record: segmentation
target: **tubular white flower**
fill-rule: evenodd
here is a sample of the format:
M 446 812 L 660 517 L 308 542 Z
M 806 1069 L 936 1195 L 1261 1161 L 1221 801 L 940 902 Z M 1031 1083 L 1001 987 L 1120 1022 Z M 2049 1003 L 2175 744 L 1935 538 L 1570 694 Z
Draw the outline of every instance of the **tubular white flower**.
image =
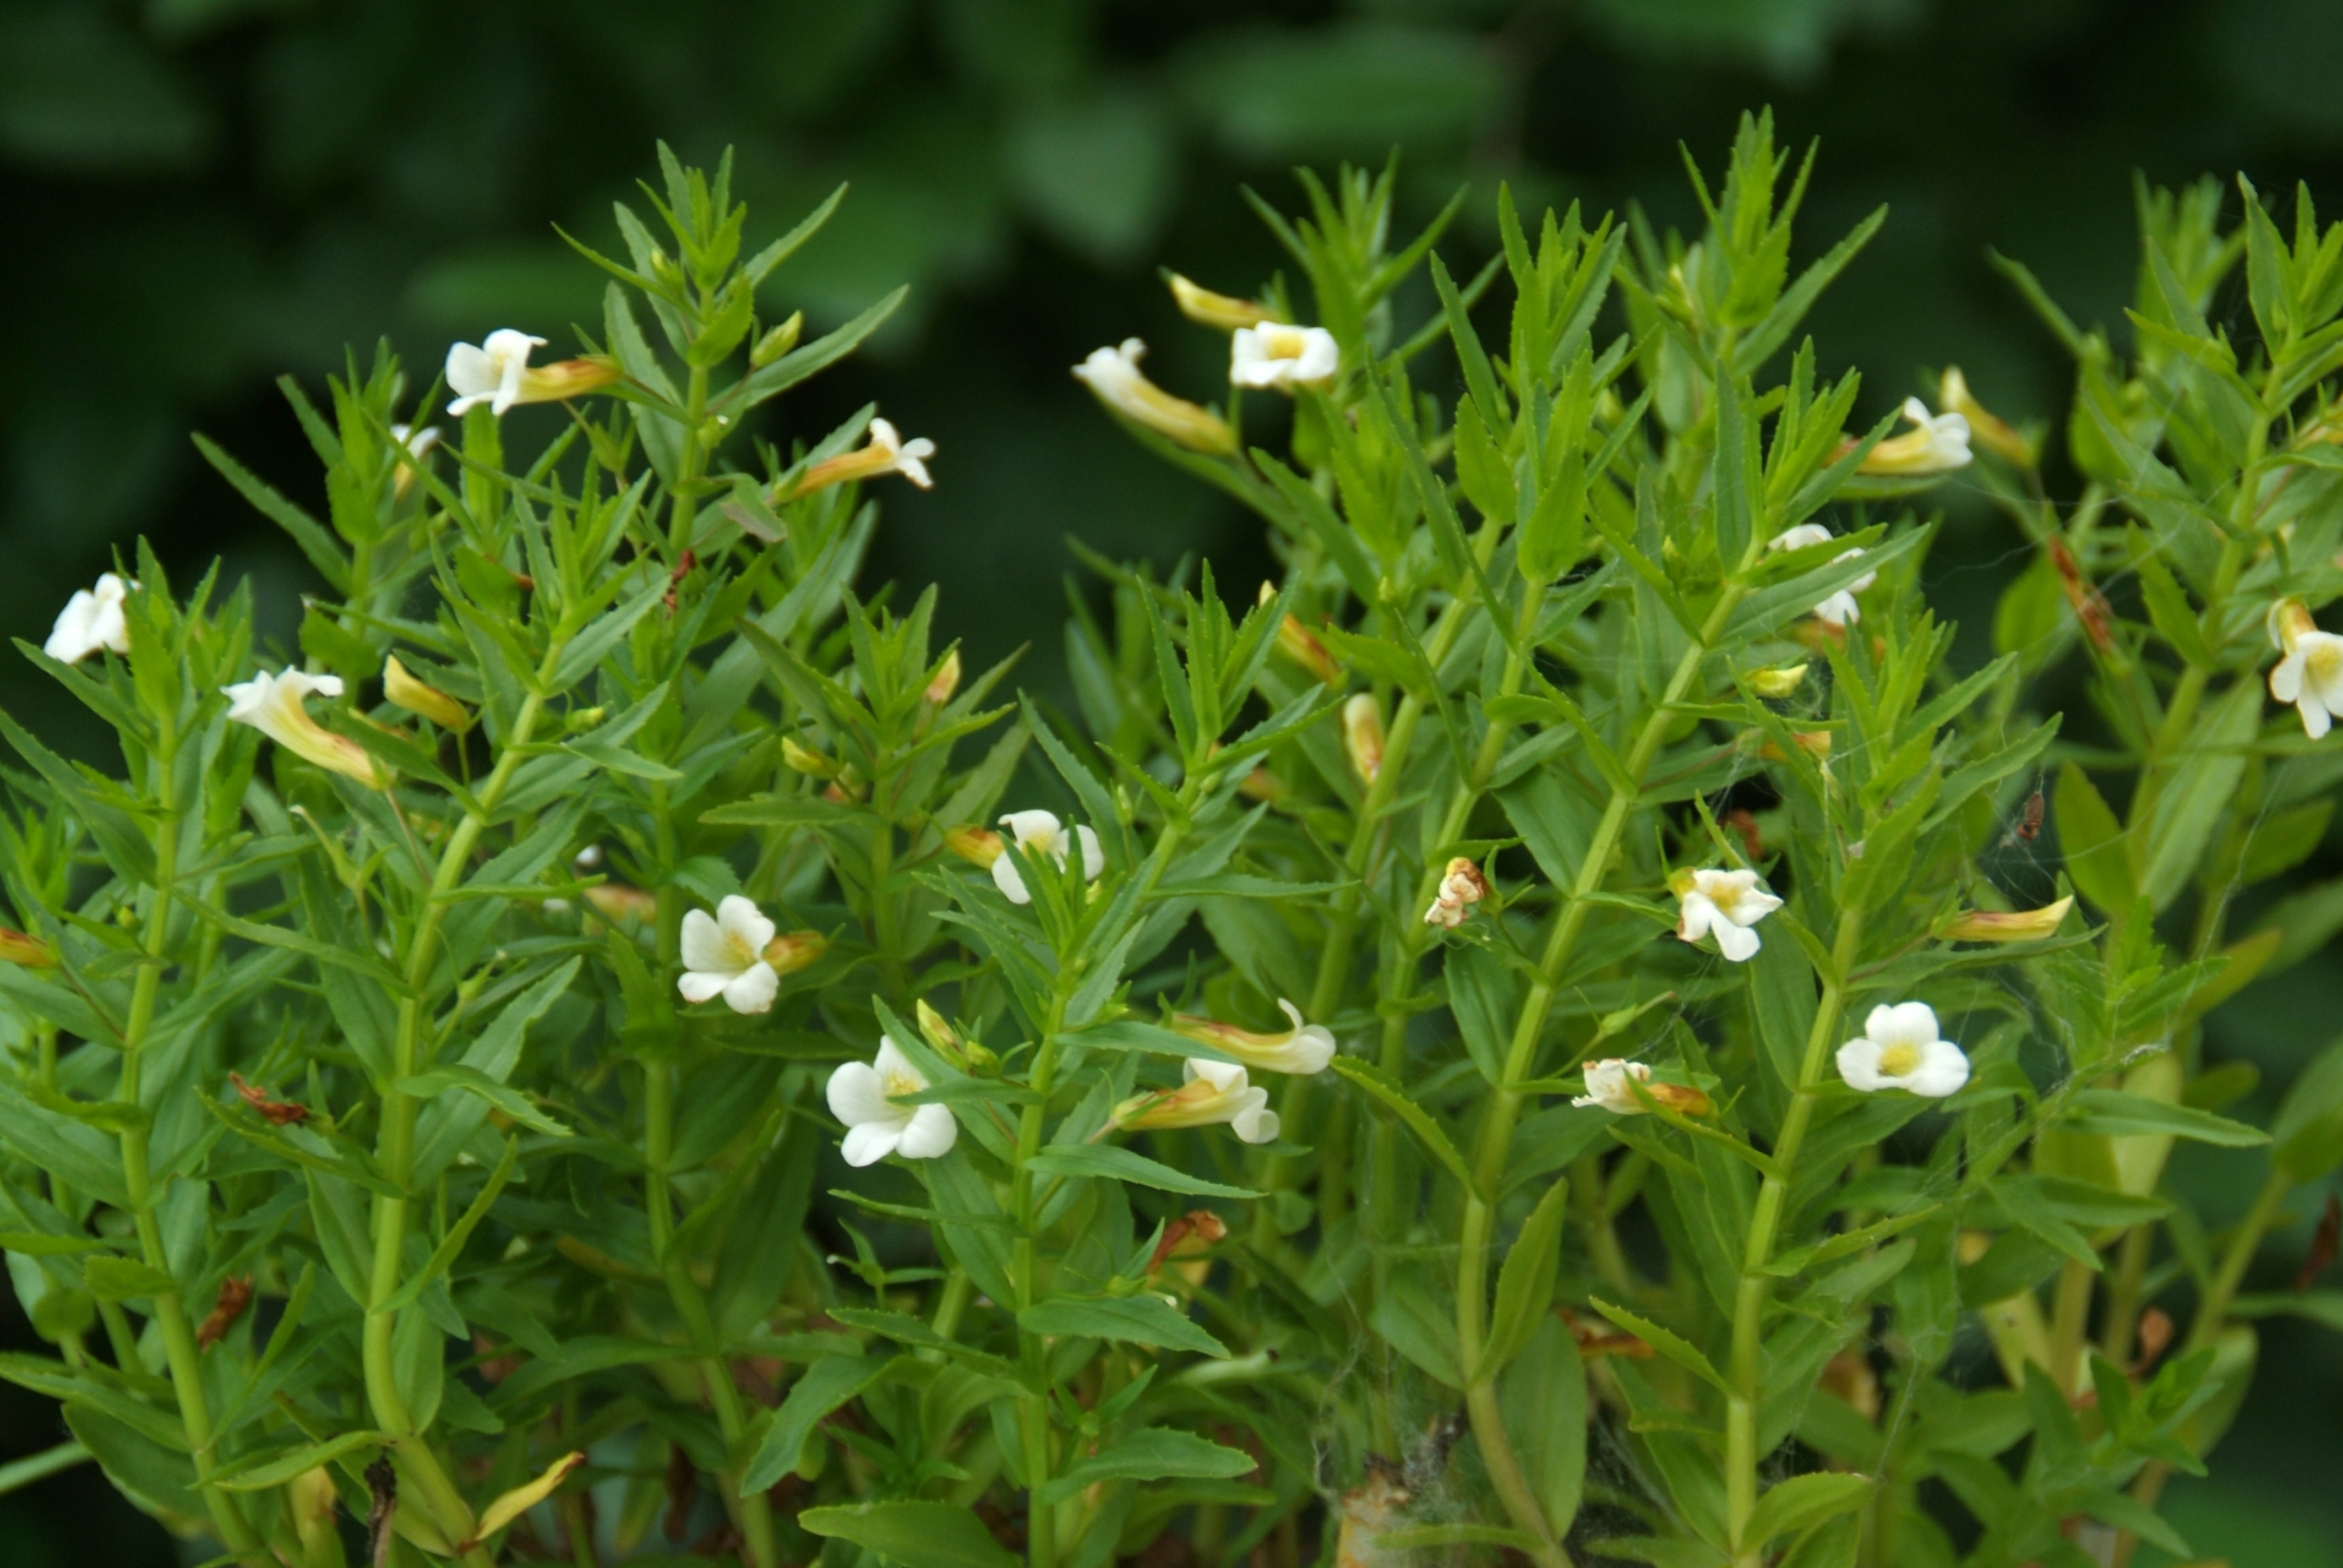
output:
M 1645 1114 L 1646 1107 L 1638 1101 L 1627 1085 L 1631 1077 L 1637 1083 L 1649 1084 L 1652 1070 L 1644 1063 L 1615 1059 L 1604 1059 L 1584 1066 L 1584 1074 L 1587 1094 L 1572 1099 L 1573 1107 L 1596 1106 L 1620 1115 Z
M 248 681 L 222 689 L 232 702 L 227 718 L 259 729 L 278 744 L 318 766 L 347 776 L 371 788 L 386 788 L 388 776 L 357 742 L 323 728 L 307 713 L 303 701 L 311 692 L 331 699 L 341 696 L 344 683 L 337 676 L 315 676 L 288 668 L 278 677 L 261 669 Z
M 1946 472 L 1967 466 L 1971 461 L 1969 420 L 1961 413 L 1952 412 L 1932 415 L 1925 403 L 1916 397 L 1906 398 L 1899 413 L 1916 428 L 1875 445 L 1857 470 L 1864 475 L 1914 477 Z
M 1280 998 L 1277 1004 L 1292 1027 L 1279 1033 L 1258 1033 L 1196 1015 L 1178 1015 L 1171 1025 L 1174 1032 L 1213 1047 L 1253 1069 L 1304 1076 L 1322 1071 L 1336 1053 L 1337 1044 L 1330 1030 L 1319 1025 L 1306 1023 L 1299 1009 L 1287 999 Z
M 126 657 L 130 649 L 123 605 L 130 585 L 116 573 L 102 573 L 94 588 L 76 590 L 58 616 L 43 649 L 49 657 L 69 664 L 77 663 L 104 648 Z
M 1102 853 L 1096 833 L 1086 824 L 1069 830 L 1055 814 L 1040 809 L 1008 813 L 1000 819 L 1000 824 L 1011 829 L 1017 846 L 1031 861 L 1046 855 L 1060 867 L 1065 866 L 1073 848 L 1079 844 L 1085 880 L 1095 880 L 1104 869 Z M 1013 904 L 1030 904 L 1031 893 L 1013 859 L 1005 853 L 991 862 L 990 870 L 998 888 Z
M 1670 881 L 1680 900 L 1679 939 L 1689 943 L 1713 933 L 1723 956 L 1734 962 L 1746 961 L 1763 945 L 1753 927 L 1767 914 L 1781 907 L 1784 900 L 1760 889 L 1756 871 L 1707 869 L 1677 873 Z
M 1168 393 L 1150 381 L 1138 367 L 1147 350 L 1143 340 L 1133 337 L 1114 347 L 1098 348 L 1071 371 L 1110 409 L 1192 450 L 1224 456 L 1235 453 L 1236 434 L 1224 419 L 1208 409 Z
M 1340 350 L 1334 337 L 1323 328 L 1264 322 L 1232 332 L 1230 377 L 1232 386 L 1257 388 L 1321 384 L 1332 378 L 1339 367 Z
M 933 481 L 924 460 L 936 455 L 935 442 L 923 437 L 905 441 L 891 422 L 880 417 L 870 419 L 866 445 L 860 449 L 821 460 L 808 468 L 783 499 L 807 495 L 836 484 L 899 474 L 921 489 L 932 488 Z
M 1828 624 L 1843 628 L 1860 619 L 1860 610 L 1854 595 L 1869 589 L 1876 581 L 1876 573 L 1866 573 L 1817 604 L 1812 613 Z M 1829 542 L 1833 536 L 1821 525 L 1808 523 L 1791 528 L 1769 541 L 1768 549 L 1786 551 L 1810 548 Z M 1857 547 L 1835 557 L 1835 562 L 1860 557 L 1865 553 Z
M 392 424 L 390 433 L 400 450 L 394 476 L 394 494 L 402 499 L 412 487 L 417 472 L 427 461 L 429 455 L 442 442 L 442 433 L 437 426 L 427 426 L 418 429 L 406 424 Z
M 832 1113 L 849 1128 L 841 1145 L 842 1156 L 850 1166 L 866 1167 L 892 1153 L 912 1160 L 938 1158 L 950 1151 L 957 1140 L 957 1122 L 947 1105 L 900 1105 L 891 1097 L 917 1093 L 930 1086 L 890 1039 L 882 1035 L 873 1063 L 848 1062 L 838 1067 L 827 1083 L 827 1100 Z
M 447 410 L 452 416 L 461 416 L 473 407 L 485 401 L 499 417 L 520 401 L 523 378 L 528 371 L 528 361 L 534 347 L 545 346 L 547 339 L 503 327 L 489 333 L 479 347 L 459 342 L 449 347 L 444 378 L 456 397 Z
M 1841 1076 L 1853 1088 L 1866 1092 L 1898 1088 L 1926 1098 L 1943 1098 L 1957 1092 L 1968 1081 L 1969 1061 L 1957 1045 L 1939 1038 L 1939 1025 L 1932 1009 L 1923 1002 L 1875 1006 L 1867 1017 L 1864 1034 L 1845 1042 L 1835 1054 Z
M 2268 674 L 2268 688 L 2277 701 L 2296 706 L 2308 736 L 2314 740 L 2323 738 L 2330 729 L 2333 716 L 2343 711 L 2343 637 L 2318 629 L 2289 629 L 2285 639 L 2285 655 Z
M 1269 1109 L 1267 1090 L 1250 1084 L 1245 1067 L 1211 1060 L 1189 1059 L 1184 1064 L 1182 1088 L 1139 1095 L 1119 1106 L 1111 1118 L 1114 1124 L 1128 1130 L 1187 1128 L 1228 1123 L 1242 1141 L 1252 1144 L 1267 1143 L 1279 1136 L 1280 1118 Z
M 744 1014 L 761 1014 L 769 1009 L 778 992 L 779 975 L 762 955 L 776 935 L 777 927 L 749 898 L 732 894 L 720 900 L 715 917 L 697 909 L 684 914 L 680 934 L 684 972 L 678 980 L 678 990 L 688 1002 L 698 1004 L 720 996 L 733 1011 Z
M 605 387 L 618 379 L 617 368 L 605 359 L 571 359 L 534 369 L 527 364 L 533 349 L 548 341 L 508 327 L 490 332 L 480 346 L 460 343 L 450 346 L 444 374 L 448 388 L 457 395 L 447 411 L 458 417 L 485 402 L 498 417 L 518 404 L 562 400 Z

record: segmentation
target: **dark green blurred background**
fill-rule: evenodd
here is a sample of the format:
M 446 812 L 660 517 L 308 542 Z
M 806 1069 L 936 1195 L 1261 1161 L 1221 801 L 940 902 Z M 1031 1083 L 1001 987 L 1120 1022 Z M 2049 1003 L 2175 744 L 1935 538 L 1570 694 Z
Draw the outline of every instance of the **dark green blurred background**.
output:
M 386 331 L 427 380 L 450 340 L 514 325 L 574 348 L 567 323 L 598 320 L 597 276 L 564 250 L 550 226 L 609 244 L 608 203 L 650 170 L 654 137 L 699 160 L 738 147 L 736 184 L 769 235 L 844 178 L 854 186 L 840 219 L 777 279 L 774 316 L 801 303 L 819 327 L 909 280 L 912 301 L 864 357 L 794 400 L 766 435 L 817 436 L 867 398 L 940 447 L 932 495 L 891 488 L 873 578 L 946 584 L 941 623 L 982 658 L 1032 642 L 1025 679 L 1053 689 L 1068 534 L 1121 556 L 1208 552 L 1240 584 L 1268 564 L 1245 516 L 1138 454 L 1065 374 L 1092 347 L 1141 334 L 1160 380 L 1206 399 L 1223 380 L 1223 341 L 1178 321 L 1153 273 L 1159 260 L 1216 287 L 1248 294 L 1280 259 L 1233 191 L 1241 179 L 1286 203 L 1294 161 L 1371 160 L 1404 143 L 1407 207 L 1419 221 L 1462 179 L 1476 200 L 1443 250 L 1461 275 L 1487 253 L 1495 183 L 1511 179 L 1525 208 L 1580 196 L 1596 210 L 1636 200 L 1662 222 L 1692 222 L 1678 141 L 1715 168 L 1740 111 L 1771 102 L 1787 138 L 1825 146 L 1802 230 L 1809 256 L 1875 204 L 1891 205 L 1889 226 L 1813 319 L 1826 366 L 1863 368 L 1868 419 L 1956 360 L 1987 403 L 2014 417 L 2061 412 L 2069 367 L 1983 262 L 1987 245 L 2028 261 L 2078 319 L 2117 325 L 2132 283 L 2131 171 L 2161 182 L 2243 169 L 2267 192 L 2301 180 L 2343 212 L 2343 0 L 1356 0 L 1347 5 L 1201 0 L 0 0 L 0 630 L 39 640 L 62 600 L 140 532 L 182 573 L 221 555 L 261 593 L 266 625 L 289 634 L 307 568 L 196 459 L 186 432 L 202 427 L 295 496 L 321 503 L 315 467 L 270 381 L 288 370 L 310 385 Z M 2332 1568 L 2343 1552 L 2343 1341 L 2284 1320 L 2268 1324 L 2256 1397 L 2205 1481 L 2175 1488 L 2173 1516 L 2202 1552 L 2255 1568 Z M 175 1547 L 83 1469 L 0 1501 L 0 1563 L 168 1563 Z M 2330 951 L 2215 1016 L 2209 1051 L 2258 1061 L 2273 1091 L 2343 1020 L 2343 966 Z M 1977 650 L 2016 538 L 1956 486 L 1932 568 L 1939 601 Z M 19 659 L 0 655 L 0 701 L 65 739 L 87 732 Z M 0 1387 L 0 1462 L 62 1439 L 53 1406 Z M 2223 1213 L 2241 1210 L 2257 1156 L 2218 1152 L 2180 1171 Z M 2289 1278 L 2308 1231 L 2298 1223 L 2275 1244 L 2264 1283 Z M 0 1293 L 0 1340 L 28 1345 L 24 1320 Z

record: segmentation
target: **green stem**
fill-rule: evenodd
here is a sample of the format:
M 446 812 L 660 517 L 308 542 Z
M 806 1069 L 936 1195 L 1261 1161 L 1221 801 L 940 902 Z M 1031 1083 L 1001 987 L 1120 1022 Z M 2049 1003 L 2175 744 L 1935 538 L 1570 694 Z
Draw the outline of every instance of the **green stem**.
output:
M 2293 1183 L 2282 1171 L 2273 1171 L 2235 1233 L 2193 1321 L 2184 1352 L 2192 1352 L 2211 1343 L 2223 1325 L 2226 1316 L 2264 1235 L 2277 1219 Z
M 1861 910 L 1842 909 L 1833 951 L 1833 972 L 1825 976 L 1795 1089 L 1772 1156 L 1775 1171 L 1763 1179 L 1754 1211 L 1735 1298 L 1729 1379 L 1734 1391 L 1726 1407 L 1728 1533 L 1737 1553 L 1756 1498 L 1756 1423 L 1761 1398 L 1761 1329 L 1771 1278 L 1764 1271 L 1771 1261 L 1799 1153 L 1818 1101 L 1815 1091 L 1822 1081 L 1844 1001 L 1844 977 L 1852 968 L 1860 945 Z M 1755 1568 L 1759 1557 L 1752 1553 L 1735 1560 Z
M 400 1288 L 412 1177 L 417 1103 L 399 1085 L 418 1071 L 426 1019 L 425 994 L 437 953 L 441 927 L 479 838 L 518 769 L 545 706 L 535 689 L 524 699 L 497 764 L 478 795 L 478 814 L 467 813 L 451 832 L 409 944 L 389 1083 L 383 1085 L 382 1124 L 376 1154 L 383 1175 L 403 1195 L 373 1199 L 374 1252 L 362 1340 L 362 1358 L 369 1407 L 436 1522 L 450 1540 L 468 1540 L 474 1523 L 470 1510 L 417 1427 L 397 1386 L 393 1347 L 396 1315 L 384 1307 Z M 550 684 L 565 641 L 558 638 L 544 657 L 534 685 L 540 689 Z M 477 1568 L 488 1568 L 490 1554 L 475 1544 L 463 1557 Z
M 2133 1360 L 2137 1330 L 2142 1305 L 2141 1296 L 2153 1243 L 2153 1223 L 2132 1226 L 2123 1236 L 2116 1276 L 2109 1292 L 2104 1338 L 2106 1355 L 2117 1365 L 2127 1365 Z
M 156 1297 L 154 1317 L 164 1344 L 166 1364 L 203 1497 L 224 1544 L 241 1558 L 253 1559 L 264 1553 L 263 1542 L 234 1496 L 202 1483 L 216 1466 L 211 1417 L 203 1382 L 200 1353 L 181 1293 L 175 1288 Z M 175 813 L 166 812 L 154 827 L 156 863 L 153 896 L 142 943 L 146 957 L 137 972 L 124 1032 L 117 1101 L 134 1106 L 140 1103 L 144 1042 L 154 1020 L 166 954 L 181 823 Z M 126 1196 L 144 1261 L 152 1268 L 169 1274 L 169 1258 L 154 1209 L 147 1129 L 143 1121 L 124 1128 L 118 1139 Z M 166 726 L 156 749 L 156 778 L 166 781 L 175 770 L 177 742 Z
M 1460 1362 L 1472 1370 L 1466 1393 L 1473 1431 L 1493 1486 L 1518 1526 L 1540 1539 L 1542 1561 L 1551 1565 L 1570 1562 L 1520 1467 L 1496 1407 L 1495 1369 L 1481 1366 L 1487 1329 L 1487 1274 L 1494 1218 L 1494 1197 L 1501 1185 L 1523 1093 L 1513 1086 L 1529 1080 L 1554 997 L 1593 905 L 1589 900 L 1608 877 L 1628 819 L 1640 796 L 1639 782 L 1655 759 L 1676 716 L 1673 710 L 1693 687 L 1709 650 L 1721 637 L 1743 590 L 1737 579 L 1726 582 L 1697 639 L 1684 651 L 1661 700 L 1645 720 L 1623 763 L 1624 779 L 1615 784 L 1569 896 L 1558 911 L 1532 986 L 1518 1016 L 1499 1084 L 1493 1087 L 1475 1150 L 1476 1190 L 1466 1194 L 1461 1223 L 1457 1286 L 1457 1325 Z
M 2047 1370 L 2056 1388 L 2069 1396 L 2077 1392 L 2096 1272 L 2090 1266 L 2070 1257 L 2062 1264 L 2053 1299 L 2051 1363 Z

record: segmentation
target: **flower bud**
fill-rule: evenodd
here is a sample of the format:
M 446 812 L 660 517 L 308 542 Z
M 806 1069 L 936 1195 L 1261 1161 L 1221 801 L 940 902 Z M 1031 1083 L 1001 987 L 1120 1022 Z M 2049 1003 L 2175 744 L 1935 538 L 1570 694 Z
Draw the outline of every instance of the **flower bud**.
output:
M 1377 703 L 1370 693 L 1358 693 L 1347 700 L 1342 712 L 1345 750 L 1361 779 L 1370 785 L 1375 783 L 1383 765 L 1385 736 Z
M 1295 616 L 1289 614 L 1283 617 L 1277 632 L 1277 650 L 1291 661 L 1308 670 L 1320 683 L 1331 687 L 1340 685 L 1342 668 L 1321 640 Z M 1259 602 L 1265 606 L 1276 598 L 1274 587 L 1265 580 L 1262 586 Z
M 840 769 L 836 761 L 820 751 L 802 745 L 792 738 L 784 736 L 781 741 L 783 762 L 793 771 L 807 776 L 828 779 L 836 777 Z
M 1072 371 L 1111 411 L 1192 451 L 1224 457 L 1235 455 L 1238 444 L 1235 430 L 1221 416 L 1154 386 L 1137 367 L 1146 346 L 1135 337 L 1116 347 L 1099 348 Z
M 762 960 L 779 977 L 809 968 L 822 957 L 830 944 L 827 937 L 816 930 L 800 930 L 776 935 L 761 950 Z
M 1264 763 L 1254 767 L 1238 786 L 1239 792 L 1252 799 L 1272 804 L 1292 795 L 1292 788 L 1271 771 Z
M 923 998 L 915 1002 L 915 1016 L 920 1031 L 930 1047 L 949 1060 L 957 1059 L 961 1053 L 963 1042 L 960 1034 L 941 1014 Z
M 945 830 L 942 836 L 945 848 L 958 857 L 981 869 L 989 869 L 1003 855 L 1003 840 L 999 834 L 984 828 L 969 825 L 955 827 Z
M 2032 446 L 2019 431 L 1985 407 L 1971 393 L 1958 367 L 1946 367 L 1940 378 L 1939 407 L 1966 417 L 1971 437 L 2013 466 L 2026 469 L 2034 468 L 2036 460 Z
M 60 957 L 50 943 L 36 937 L 9 929 L 0 928 L 0 961 L 25 968 L 49 969 L 56 967 Z
M 2282 652 L 2291 654 L 2302 634 L 2318 631 L 2318 628 L 2309 610 L 2298 599 L 2288 598 L 2274 601 L 2266 616 L 2266 627 L 2272 645 Z
M 1181 312 L 1191 321 L 1226 331 L 1279 319 L 1271 310 L 1255 303 L 1206 290 L 1178 273 L 1166 273 L 1166 280 Z
M 2041 908 L 2024 911 L 1966 910 L 1950 920 L 1937 933 L 1945 940 L 2000 943 L 2036 940 L 2055 935 L 2075 900 L 2070 896 Z
M 560 401 L 598 391 L 616 383 L 621 377 L 616 362 L 602 355 L 565 359 L 528 372 L 527 389 L 521 401 Z
M 1809 667 L 1808 663 L 1802 663 L 1760 669 L 1748 674 L 1746 682 L 1752 691 L 1762 698 L 1779 699 L 1790 696 L 1803 684 Z
M 618 882 L 604 882 L 586 889 L 583 896 L 604 918 L 615 924 L 635 921 L 649 924 L 657 920 L 657 898 L 646 890 Z
M 391 703 L 433 722 L 441 729 L 458 734 L 468 732 L 473 718 L 458 699 L 412 676 L 395 655 L 387 658 L 383 672 L 385 696 Z
M 950 702 L 959 688 L 962 676 L 962 667 L 959 650 L 957 647 L 950 651 L 923 692 L 923 700 L 931 706 L 940 707 Z
M 752 368 L 763 368 L 790 352 L 801 338 L 805 317 L 800 309 L 766 333 L 752 348 L 749 358 Z
M 329 1470 L 320 1465 L 297 1475 L 287 1485 L 289 1510 L 297 1533 L 309 1563 L 340 1563 L 343 1559 L 335 1520 L 339 1498 Z
M 649 271 L 654 281 L 672 291 L 680 293 L 686 286 L 682 272 L 660 247 L 654 246 L 649 256 Z

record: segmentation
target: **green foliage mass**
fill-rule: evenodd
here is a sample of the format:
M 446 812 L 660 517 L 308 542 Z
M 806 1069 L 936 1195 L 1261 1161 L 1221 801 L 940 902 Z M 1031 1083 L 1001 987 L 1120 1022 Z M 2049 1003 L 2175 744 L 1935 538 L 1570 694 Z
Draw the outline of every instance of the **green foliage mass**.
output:
M 2343 929 L 2331 883 L 2236 922 L 2237 890 L 2285 875 L 2316 848 L 2342 767 L 2320 698 L 2343 699 L 2343 648 L 2313 618 L 2343 592 L 2332 377 L 2343 364 L 2343 229 L 2262 205 L 2225 230 L 2216 186 L 2143 192 L 2136 348 L 2075 327 L 2022 266 L 2006 268 L 2076 359 L 2068 498 L 2043 478 L 2045 431 L 2007 427 L 1947 374 L 1941 410 L 1857 424 L 1858 377 L 1820 375 L 1805 317 L 1881 220 L 1793 266 L 1811 171 L 1755 117 L 1696 194 L 1695 230 L 1494 202 L 1499 256 L 1460 283 L 1436 250 L 1463 198 L 1402 243 L 1393 172 L 1304 176 L 1300 214 L 1253 202 L 1293 268 L 1254 298 L 1191 302 L 1249 387 L 1187 405 L 1102 349 L 1091 387 L 1141 446 L 1258 516 L 1280 575 L 1255 597 L 1093 556 L 1109 608 L 1068 626 L 1069 711 L 934 636 L 937 598 L 857 590 L 883 483 L 922 452 L 870 409 L 790 449 L 749 440 L 749 416 L 877 333 L 900 293 L 818 337 L 760 306 L 839 201 L 782 233 L 754 226 L 732 183 L 667 155 L 607 254 L 572 241 L 604 282 L 585 357 L 485 378 L 461 350 L 421 396 L 387 348 L 293 407 L 327 475 L 321 518 L 206 448 L 329 584 L 299 622 L 306 672 L 255 673 L 252 598 L 138 552 L 114 626 L 26 655 L 115 733 L 119 769 L 75 765 L 11 719 L 1 976 L 0 1232 L 16 1295 L 55 1354 L 7 1356 L 0 1377 L 63 1402 L 72 1444 L 141 1509 L 255 1564 L 652 1554 L 692 1534 L 744 1562 L 1090 1565 L 1174 1547 L 1208 1561 L 1881 1564 L 2105 1563 L 2187 1544 L 2156 1507 L 2173 1473 L 2200 1473 L 2247 1397 L 2267 1317 L 2338 1318 L 2332 1291 L 2246 1292 L 2268 1232 L 2343 1162 L 2343 1042 L 2303 1072 L 2266 1128 L 2226 1114 L 2253 1086 L 2204 1056 L 2201 1018 Z M 1957 473 L 2006 509 L 2034 561 L 2000 598 L 1992 662 L 1962 676 L 1919 583 L 1937 528 L 1914 500 Z M 2255 1163 L 2260 1196 L 2221 1229 L 2169 1175 L 2182 1144 Z M 491 395 L 563 405 L 558 435 L 525 453 Z M 2106 739 L 2076 739 L 2045 694 L 2080 680 Z M 410 433 L 451 390 L 468 407 L 443 447 Z M 1245 436 L 1268 400 L 1292 405 L 1282 452 Z M 2217 328 L 2207 304 L 2236 273 L 2250 318 Z M 2059 900 L 2012 899 L 2055 846 Z

